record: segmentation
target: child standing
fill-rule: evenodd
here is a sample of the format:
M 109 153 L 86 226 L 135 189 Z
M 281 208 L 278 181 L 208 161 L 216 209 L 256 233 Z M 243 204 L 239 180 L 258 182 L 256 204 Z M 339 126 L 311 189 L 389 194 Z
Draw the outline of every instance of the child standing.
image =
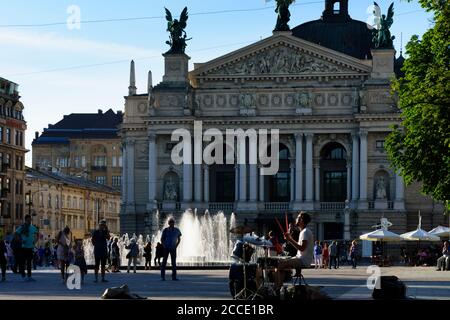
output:
M 78 266 L 79 267 L 81 272 L 82 282 L 84 281 L 84 277 L 87 273 L 87 265 L 85 259 L 84 252 L 81 241 L 77 241 L 75 244 L 74 249 L 75 253 L 74 254 L 74 261 L 75 259 L 74 265 Z

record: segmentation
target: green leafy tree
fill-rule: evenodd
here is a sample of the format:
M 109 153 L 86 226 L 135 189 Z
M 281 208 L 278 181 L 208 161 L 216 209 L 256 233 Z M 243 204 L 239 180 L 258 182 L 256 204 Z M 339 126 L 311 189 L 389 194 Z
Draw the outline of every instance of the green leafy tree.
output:
M 406 48 L 407 57 L 402 70 L 406 75 L 394 81 L 393 88 L 399 99 L 402 121 L 401 126 L 395 126 L 393 131 L 386 140 L 386 147 L 393 166 L 404 178 L 407 184 L 416 181 L 422 183 L 422 192 L 437 200 L 445 203 L 447 210 L 450 209 L 450 0 L 418 0 L 426 10 L 434 13 L 434 26 L 426 32 L 420 40 L 418 36 L 413 36 Z

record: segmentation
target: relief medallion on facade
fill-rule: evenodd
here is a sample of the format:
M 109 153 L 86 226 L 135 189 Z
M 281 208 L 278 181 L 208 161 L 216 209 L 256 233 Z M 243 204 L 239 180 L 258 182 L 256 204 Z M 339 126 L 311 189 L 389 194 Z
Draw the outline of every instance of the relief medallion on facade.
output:
M 239 106 L 239 95 L 233 94 L 235 95 L 231 95 L 229 99 L 229 102 L 232 107 L 236 107 Z
M 258 97 L 258 104 L 263 107 L 264 107 L 268 106 L 269 102 L 269 96 L 266 94 L 260 94 Z
M 282 98 L 281 94 L 273 94 L 271 99 L 272 105 L 277 107 L 281 106 L 282 102 Z
M 218 107 L 224 107 L 226 106 L 226 102 L 227 100 L 225 95 L 218 95 L 216 99 L 216 103 Z
M 203 99 L 203 103 L 205 107 L 212 107 L 214 102 L 214 99 L 212 95 L 205 95 Z
M 321 93 L 316 93 L 314 97 L 314 104 L 317 106 L 321 107 L 325 105 L 325 94 Z
M 140 114 L 144 114 L 148 111 L 147 110 L 148 107 L 146 103 L 140 103 L 138 106 L 138 110 Z
M 337 106 L 339 101 L 339 95 L 335 93 L 332 93 L 328 94 L 328 99 L 327 99 L 329 107 L 330 106 Z

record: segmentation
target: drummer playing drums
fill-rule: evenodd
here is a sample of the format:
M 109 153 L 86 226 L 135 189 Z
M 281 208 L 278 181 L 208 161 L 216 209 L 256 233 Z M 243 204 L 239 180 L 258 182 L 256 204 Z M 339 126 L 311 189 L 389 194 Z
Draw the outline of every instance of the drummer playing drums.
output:
M 297 250 L 297 256 L 280 261 L 275 279 L 275 285 L 277 290 L 281 288 L 284 282 L 285 276 L 285 270 L 308 268 L 310 268 L 313 261 L 314 239 L 312 232 L 306 227 L 311 220 L 310 215 L 304 212 L 300 212 L 295 223 L 300 229 L 300 234 L 298 242 L 293 239 L 291 234 L 288 231 L 284 234 L 286 241 L 293 245 Z

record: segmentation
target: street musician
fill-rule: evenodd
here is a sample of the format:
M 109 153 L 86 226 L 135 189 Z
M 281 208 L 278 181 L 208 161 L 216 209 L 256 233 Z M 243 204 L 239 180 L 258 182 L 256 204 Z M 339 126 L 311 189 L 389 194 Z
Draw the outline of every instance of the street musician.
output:
M 297 255 L 288 259 L 281 260 L 278 265 L 277 271 L 275 277 L 275 286 L 277 290 L 283 286 L 286 270 L 290 270 L 294 269 L 298 270 L 304 268 L 310 268 L 313 261 L 314 237 L 311 231 L 307 227 L 307 226 L 311 220 L 310 215 L 302 211 L 297 217 L 296 224 L 300 229 L 299 241 L 294 240 L 291 234 L 287 231 L 284 235 L 287 242 L 297 249 Z

